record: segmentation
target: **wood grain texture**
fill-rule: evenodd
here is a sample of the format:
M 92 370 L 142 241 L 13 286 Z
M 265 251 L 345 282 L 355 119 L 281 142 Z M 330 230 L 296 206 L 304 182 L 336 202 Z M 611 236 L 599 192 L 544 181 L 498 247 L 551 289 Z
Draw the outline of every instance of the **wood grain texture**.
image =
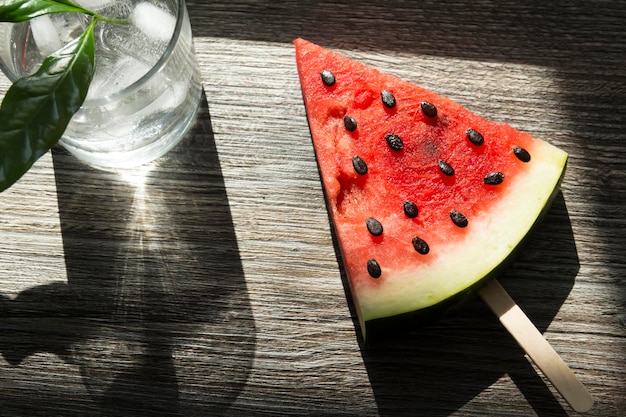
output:
M 565 149 L 571 157 L 560 195 L 523 254 L 500 281 L 597 400 L 589 416 L 610 417 L 626 414 L 626 282 L 626 146 L 626 7 L 617 1 L 574 1 L 564 5 L 513 1 L 421 2 L 365 0 L 361 2 L 227 1 L 188 1 L 205 93 L 204 106 L 192 133 L 145 176 L 145 186 L 137 188 L 124 177 L 87 168 L 60 148 L 42 158 L 20 182 L 0 196 L 0 416 L 122 416 L 167 415 L 190 416 L 577 416 L 554 391 L 481 301 L 472 302 L 461 314 L 399 337 L 362 346 L 331 232 L 300 92 L 291 40 L 299 35 L 450 97 L 483 116 L 508 123 Z M 0 76 L 2 95 L 9 83 Z

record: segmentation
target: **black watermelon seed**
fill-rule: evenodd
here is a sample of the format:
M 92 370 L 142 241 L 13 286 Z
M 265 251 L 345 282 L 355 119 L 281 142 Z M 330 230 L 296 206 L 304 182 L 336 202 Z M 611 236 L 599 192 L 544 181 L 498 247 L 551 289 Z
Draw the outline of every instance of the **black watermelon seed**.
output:
M 403 142 L 401 138 L 397 135 L 393 133 L 388 133 L 385 137 L 385 139 L 390 148 L 395 151 L 401 151 L 403 148 Z
M 484 138 L 481 133 L 473 129 L 470 128 L 466 130 L 466 135 L 468 138 L 474 145 L 479 146 L 483 144 L 484 142 Z
M 438 165 L 440 169 L 445 175 L 450 176 L 454 175 L 455 172 L 452 166 L 446 162 L 442 160 L 438 160 Z
M 382 90 L 381 93 L 381 98 L 384 105 L 389 108 L 392 108 L 396 106 L 396 100 L 394 96 L 390 91 L 386 90 Z
M 353 117 L 349 115 L 345 115 L 343 120 L 344 122 L 345 129 L 351 132 L 357 129 L 357 122 Z
M 370 276 L 374 278 L 378 278 L 380 277 L 382 273 L 381 268 L 377 261 L 374 259 L 369 259 L 367 262 L 367 269 Z
M 374 236 L 378 236 L 382 235 L 383 231 L 383 227 L 381 223 L 373 217 L 369 217 L 366 221 L 366 225 L 369 232 Z
M 367 174 L 368 170 L 368 167 L 366 163 L 358 156 L 353 156 L 352 161 L 353 167 L 358 174 L 363 175 Z
M 467 226 L 468 224 L 468 220 L 465 215 L 453 209 L 450 213 L 450 217 L 454 224 L 459 227 L 463 228 Z
M 520 161 L 524 162 L 528 162 L 531 160 L 531 156 L 527 150 L 518 146 L 513 147 L 513 151 L 515 155 Z
M 412 244 L 415 250 L 419 253 L 423 255 L 424 255 L 428 254 L 430 249 L 429 246 L 426 241 L 425 241 L 417 236 L 412 238 Z
M 489 173 L 484 177 L 484 184 L 489 185 L 497 185 L 502 183 L 504 179 L 504 174 L 498 171 L 494 171 Z
M 425 101 L 421 102 L 421 108 L 423 112 L 426 116 L 430 118 L 434 118 L 437 114 L 437 110 L 436 106 L 429 102 Z
M 418 209 L 417 205 L 413 202 L 409 200 L 405 200 L 403 204 L 403 207 L 405 215 L 410 218 L 414 218 L 417 217 L 418 213 Z
M 331 71 L 327 70 L 323 70 L 320 74 L 322 80 L 324 84 L 328 86 L 332 86 L 335 84 L 336 80 L 334 75 Z

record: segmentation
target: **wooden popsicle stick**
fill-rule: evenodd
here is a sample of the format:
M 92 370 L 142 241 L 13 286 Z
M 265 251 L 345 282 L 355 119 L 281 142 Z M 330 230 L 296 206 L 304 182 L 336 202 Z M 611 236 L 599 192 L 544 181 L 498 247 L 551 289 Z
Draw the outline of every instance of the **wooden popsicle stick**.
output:
M 576 412 L 587 412 L 592 408 L 594 401 L 591 395 L 535 326 L 497 280 L 493 280 L 478 292 L 481 297 L 498 317 L 500 321 L 557 390 Z

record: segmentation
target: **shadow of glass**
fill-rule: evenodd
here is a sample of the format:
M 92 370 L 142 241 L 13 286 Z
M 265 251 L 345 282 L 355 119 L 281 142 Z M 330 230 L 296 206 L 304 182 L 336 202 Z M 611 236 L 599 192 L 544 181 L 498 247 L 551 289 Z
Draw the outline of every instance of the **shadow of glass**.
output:
M 3 334 L 2 354 L 14 366 L 36 352 L 56 353 L 67 363 L 78 367 L 93 403 L 74 403 L 68 408 L 78 415 L 132 416 L 137 415 L 222 415 L 235 400 L 246 383 L 255 352 L 256 333 L 228 201 L 215 145 L 207 103 L 203 96 L 201 109 L 194 127 L 181 144 L 151 167 L 127 171 L 123 174 L 101 171 L 86 166 L 62 149 L 53 150 L 60 218 L 68 281 L 29 289 L 14 299 L 0 302 L 6 329 L 14 335 Z M 29 409 L 30 416 L 68 406 L 62 397 L 57 404 L 47 402 L 46 409 Z
M 525 357 L 523 352 L 482 301 L 477 299 L 472 301 L 456 314 L 429 325 L 392 337 L 371 341 L 362 347 L 362 355 L 381 416 L 414 416 L 419 409 L 419 416 L 428 417 L 448 416 L 489 388 L 499 379 L 507 374 L 539 416 L 566 416 L 567 414 L 550 390 Z M 574 239 L 563 196 L 559 194 L 547 216 L 529 240 L 528 245 L 511 267 L 500 279 L 502 284 L 541 331 L 545 331 L 572 289 L 579 267 Z

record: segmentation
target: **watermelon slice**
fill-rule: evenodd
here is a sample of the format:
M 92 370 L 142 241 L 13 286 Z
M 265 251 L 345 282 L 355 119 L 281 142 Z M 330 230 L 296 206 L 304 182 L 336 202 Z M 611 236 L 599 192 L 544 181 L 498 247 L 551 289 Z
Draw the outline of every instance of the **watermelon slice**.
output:
M 310 130 L 327 200 L 363 336 L 381 329 L 391 329 L 393 323 L 438 317 L 459 306 L 461 301 L 469 299 L 490 279 L 495 277 L 511 260 L 556 195 L 565 170 L 567 154 L 554 146 L 504 124 L 488 121 L 449 99 L 301 39 L 295 39 L 296 58 Z

